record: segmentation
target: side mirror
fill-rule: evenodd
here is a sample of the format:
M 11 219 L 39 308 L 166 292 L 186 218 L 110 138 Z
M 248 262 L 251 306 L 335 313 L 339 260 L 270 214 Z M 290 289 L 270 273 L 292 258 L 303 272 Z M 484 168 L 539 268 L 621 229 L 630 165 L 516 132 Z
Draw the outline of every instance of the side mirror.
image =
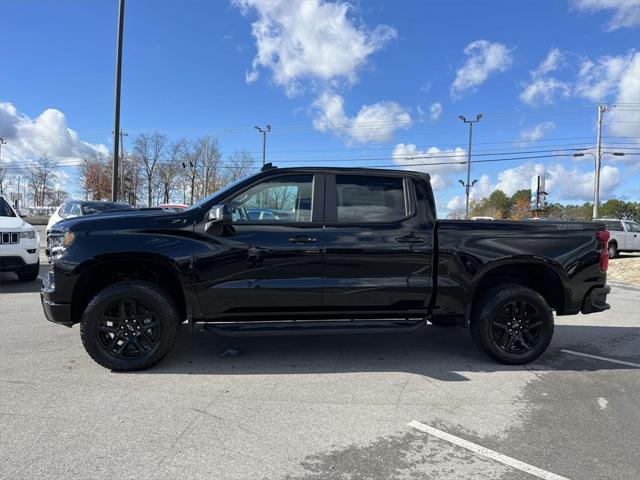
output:
M 228 206 L 224 205 L 216 205 L 211 208 L 207 214 L 207 220 L 205 228 L 208 230 L 212 225 L 217 224 L 221 225 L 228 224 L 232 222 L 232 216 Z
M 29 216 L 30 212 L 28 209 L 23 208 L 18 211 L 19 216 L 24 218 L 25 217 Z

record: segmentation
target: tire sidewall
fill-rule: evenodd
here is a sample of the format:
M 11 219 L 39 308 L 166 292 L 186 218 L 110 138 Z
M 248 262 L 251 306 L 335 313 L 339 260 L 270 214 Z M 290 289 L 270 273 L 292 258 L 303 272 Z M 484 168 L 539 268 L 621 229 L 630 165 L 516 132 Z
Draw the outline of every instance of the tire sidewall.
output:
M 542 296 L 536 292 L 524 286 L 511 286 L 501 289 L 495 289 L 485 294 L 487 298 L 477 318 L 475 319 L 478 339 L 482 346 L 489 355 L 503 363 L 512 364 L 523 364 L 535 360 L 546 350 L 552 338 L 554 329 L 553 313 Z M 543 337 L 533 349 L 523 354 L 517 354 L 506 352 L 497 345 L 492 335 L 493 319 L 498 312 L 507 304 L 516 299 L 525 301 L 533 305 L 540 313 L 543 322 L 541 334 Z
M 615 258 L 618 256 L 618 252 L 617 245 L 614 243 L 608 245 L 608 252 L 609 258 Z
M 85 310 L 81 322 L 81 332 L 82 340 L 86 350 L 93 359 L 104 367 L 117 371 L 130 371 L 148 368 L 158 362 L 167 355 L 174 343 L 177 327 L 177 311 L 167 294 L 160 288 L 145 282 L 122 282 L 113 285 L 99 292 L 90 302 Z M 104 311 L 115 302 L 126 298 L 135 299 L 152 306 L 161 324 L 160 339 L 150 352 L 140 357 L 129 359 L 122 359 L 111 354 L 104 349 L 98 340 L 98 327 L 100 318 Z

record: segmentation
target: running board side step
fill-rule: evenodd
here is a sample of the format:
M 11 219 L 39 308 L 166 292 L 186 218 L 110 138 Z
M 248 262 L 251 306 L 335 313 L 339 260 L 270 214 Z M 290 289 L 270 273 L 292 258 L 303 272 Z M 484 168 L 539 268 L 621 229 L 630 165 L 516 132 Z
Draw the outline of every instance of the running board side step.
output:
M 412 333 L 426 326 L 427 322 L 423 319 L 402 320 L 371 320 L 323 321 L 281 321 L 204 323 L 202 326 L 203 330 L 214 332 L 224 336 L 232 337 L 243 336 L 257 336 L 272 335 L 276 336 L 295 335 L 321 335 L 344 334 Z

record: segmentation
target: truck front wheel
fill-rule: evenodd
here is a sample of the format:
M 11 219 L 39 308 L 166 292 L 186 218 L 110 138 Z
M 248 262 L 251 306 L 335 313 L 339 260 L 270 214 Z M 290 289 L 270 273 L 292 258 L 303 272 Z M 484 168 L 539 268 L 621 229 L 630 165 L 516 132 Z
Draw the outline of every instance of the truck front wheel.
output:
M 178 311 L 170 295 L 160 287 L 152 283 L 141 281 L 121 281 L 98 292 L 88 304 L 81 320 L 81 338 L 86 351 L 98 364 L 115 371 L 132 371 L 146 369 L 156 364 L 168 354 L 172 347 L 176 338 Z
M 521 285 L 509 284 L 496 287 L 483 293 L 479 304 L 474 310 L 474 314 L 470 325 L 472 337 L 477 346 L 499 362 L 507 364 L 525 364 L 538 358 L 547 348 L 553 335 L 554 325 L 553 313 L 544 298 L 538 293 L 530 288 Z

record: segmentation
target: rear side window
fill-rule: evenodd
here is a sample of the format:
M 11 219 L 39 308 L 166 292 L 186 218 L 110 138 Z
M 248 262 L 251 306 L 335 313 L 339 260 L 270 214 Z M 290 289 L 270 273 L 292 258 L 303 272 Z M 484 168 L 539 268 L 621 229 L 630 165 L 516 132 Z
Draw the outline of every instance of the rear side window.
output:
M 634 222 L 626 222 L 626 223 L 628 227 L 629 231 L 634 232 L 640 232 L 640 225 Z
M 623 230 L 621 221 L 607 221 L 605 220 L 604 222 L 608 231 L 621 231 Z
M 405 183 L 402 177 L 396 177 L 349 175 L 336 175 L 337 211 L 337 219 L 338 223 L 390 222 L 399 221 L 408 215 L 408 207 L 406 203 Z

